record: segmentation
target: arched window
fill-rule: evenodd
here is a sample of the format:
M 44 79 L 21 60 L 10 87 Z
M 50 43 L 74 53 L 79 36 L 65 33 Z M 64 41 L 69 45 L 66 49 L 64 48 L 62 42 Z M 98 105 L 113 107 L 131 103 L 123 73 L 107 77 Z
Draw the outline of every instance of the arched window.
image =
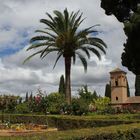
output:
M 115 80 L 115 86 L 118 86 L 118 80 Z
M 116 101 L 118 101 L 118 97 L 116 97 Z

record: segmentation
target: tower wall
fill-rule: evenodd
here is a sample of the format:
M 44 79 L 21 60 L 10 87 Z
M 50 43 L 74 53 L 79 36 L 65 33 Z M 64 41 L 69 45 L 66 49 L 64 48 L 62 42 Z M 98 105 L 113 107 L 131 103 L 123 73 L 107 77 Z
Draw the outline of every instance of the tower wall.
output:
M 118 104 L 125 103 L 128 97 L 127 96 L 127 84 L 126 73 L 120 70 L 121 71 L 116 71 L 110 72 L 111 80 L 111 103 L 114 104 Z
M 127 91 L 126 87 L 116 87 L 118 88 L 115 87 L 111 89 L 111 103 L 125 103 L 127 99 Z

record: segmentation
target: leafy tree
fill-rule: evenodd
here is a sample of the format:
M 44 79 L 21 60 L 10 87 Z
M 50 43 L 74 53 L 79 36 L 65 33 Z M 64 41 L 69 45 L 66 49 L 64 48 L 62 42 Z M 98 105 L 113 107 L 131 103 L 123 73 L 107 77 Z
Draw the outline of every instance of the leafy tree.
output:
M 107 97 L 111 99 L 111 85 L 110 84 L 106 84 L 105 93 L 105 97 Z
M 59 91 L 58 92 L 64 95 L 65 95 L 65 84 L 64 77 L 63 74 L 60 78 L 59 87 Z
M 96 91 L 94 89 L 93 95 L 93 99 L 96 99 L 100 96 L 98 96 Z
M 30 112 L 28 103 L 26 102 L 19 104 L 16 106 L 16 113 L 20 113 L 24 114 L 25 113 L 29 113 Z
M 47 111 L 53 114 L 59 114 L 63 105 L 67 104 L 66 103 L 64 99 L 64 96 L 62 94 L 56 93 L 52 93 L 47 96 L 48 104 L 48 110 Z
M 99 51 L 102 51 L 104 54 L 106 45 L 100 38 L 94 37 L 93 36 L 96 31 L 92 29 L 94 26 L 81 30 L 79 30 L 79 26 L 80 26 L 84 19 L 82 19 L 82 12 L 79 16 L 80 11 L 79 11 L 75 13 L 73 12 L 69 13 L 66 8 L 62 14 L 61 12 L 55 10 L 54 13 L 55 16 L 53 17 L 48 13 L 46 13 L 49 19 L 41 19 L 40 22 L 45 24 L 46 26 L 44 30 L 38 30 L 35 32 L 42 33 L 42 35 L 39 35 L 34 37 L 30 40 L 31 46 L 26 50 L 30 50 L 34 49 L 38 50 L 24 61 L 25 62 L 34 56 L 38 54 L 40 54 L 40 58 L 42 59 L 52 52 L 57 52 L 57 58 L 55 62 L 54 67 L 62 55 L 64 59 L 65 69 L 65 90 L 66 100 L 69 105 L 71 102 L 71 67 L 72 59 L 73 57 L 73 62 L 74 64 L 76 60 L 76 56 L 78 56 L 82 63 L 86 72 L 87 68 L 87 59 L 86 61 L 85 54 L 88 58 L 90 58 L 90 52 L 94 54 L 101 60 L 101 56 Z M 84 51 L 85 55 L 83 53 L 80 53 Z
M 21 104 L 22 102 L 22 97 L 19 97 L 19 101 L 18 104 Z
M 133 12 L 131 11 L 136 12 L 138 7 L 137 7 L 139 3 L 140 5 L 140 0 L 101 0 L 101 6 L 105 11 L 106 14 L 109 15 L 113 14 L 119 21 L 123 22 L 130 19 L 130 17 L 132 13 Z
M 98 111 L 102 111 L 100 112 L 104 111 L 106 111 L 104 110 L 108 108 L 110 103 L 111 103 L 110 98 L 106 97 L 103 98 L 104 97 L 99 98 L 93 101 L 97 110 Z
M 126 34 L 128 38 L 127 39 L 127 43 L 124 45 L 125 49 L 124 47 L 124 52 L 122 54 L 122 64 L 125 66 L 136 75 L 135 86 L 135 90 L 136 88 L 135 94 L 136 96 L 140 96 L 140 31 L 139 33 L 140 29 L 140 8 L 139 11 L 137 13 L 133 14 L 133 15 L 130 19 L 130 21 L 125 23 L 125 29 L 124 27 L 125 34 Z
M 98 96 L 95 90 L 93 93 L 89 91 L 88 87 L 89 86 L 85 85 L 80 89 L 78 90 L 79 98 L 80 99 L 83 101 L 87 104 L 88 107 L 89 105 L 93 100 L 98 98 Z
M 107 15 L 109 15 L 114 14 L 118 20 L 124 23 L 124 30 L 127 37 L 127 41 L 125 45 L 124 43 L 124 51 L 122 54 L 122 65 L 125 66 L 136 75 L 135 86 L 135 94 L 136 96 L 140 96 L 140 57 L 140 46 L 139 48 L 140 40 L 140 5 L 140 0 L 101 0 L 101 7 L 105 9 Z

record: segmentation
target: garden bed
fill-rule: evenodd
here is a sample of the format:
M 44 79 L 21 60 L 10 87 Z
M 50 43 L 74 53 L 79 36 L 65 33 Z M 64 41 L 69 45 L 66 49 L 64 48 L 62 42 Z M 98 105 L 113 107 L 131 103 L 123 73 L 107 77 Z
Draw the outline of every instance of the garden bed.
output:
M 24 136 L 36 134 L 47 133 L 45 132 L 57 131 L 57 129 L 55 128 L 49 128 L 47 129 L 33 130 L 17 130 L 19 131 L 15 130 L 8 129 L 4 130 L 5 129 L 1 130 L 0 131 L 0 137 L 3 136 Z
M 55 131 L 58 129 L 54 128 L 48 128 L 47 125 L 43 125 L 31 124 L 11 124 L 5 123 L 7 124 L 0 124 L 0 136 L 21 136 L 33 134 L 40 133 L 42 133 L 50 131 Z

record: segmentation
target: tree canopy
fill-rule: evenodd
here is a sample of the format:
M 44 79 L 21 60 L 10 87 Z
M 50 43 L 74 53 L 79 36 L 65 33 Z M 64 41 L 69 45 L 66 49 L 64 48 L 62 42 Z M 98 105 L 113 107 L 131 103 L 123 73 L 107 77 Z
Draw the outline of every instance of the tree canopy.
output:
M 115 15 L 115 16 L 118 20 L 122 22 L 126 20 L 129 20 L 132 13 L 132 12 L 136 12 L 137 11 L 137 7 L 140 2 L 140 0 L 101 0 L 101 6 L 104 10 L 105 8 L 105 12 L 107 15 L 111 15 L 111 14 Z

